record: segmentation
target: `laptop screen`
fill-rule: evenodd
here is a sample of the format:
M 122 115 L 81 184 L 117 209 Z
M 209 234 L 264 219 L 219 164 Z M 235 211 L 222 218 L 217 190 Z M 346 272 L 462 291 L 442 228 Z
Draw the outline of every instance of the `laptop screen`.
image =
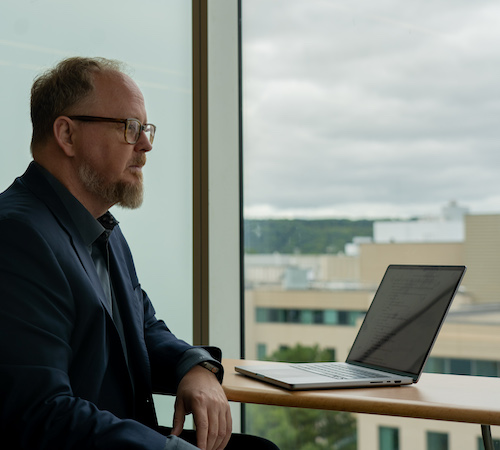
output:
M 421 266 L 393 265 L 388 267 L 348 356 L 347 362 L 408 374 L 415 378 L 419 376 L 430 352 L 465 271 L 465 266 Z

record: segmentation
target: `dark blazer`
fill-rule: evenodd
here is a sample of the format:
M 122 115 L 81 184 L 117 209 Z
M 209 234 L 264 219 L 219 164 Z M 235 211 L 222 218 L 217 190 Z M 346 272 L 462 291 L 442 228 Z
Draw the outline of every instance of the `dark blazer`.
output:
M 8 448 L 45 449 L 162 449 L 172 441 L 172 448 L 193 448 L 174 438 L 170 441 L 152 429 L 157 426 L 152 397 L 153 390 L 174 393 L 178 384 L 175 368 L 184 352 L 192 347 L 174 336 L 163 322 L 156 319 L 152 304 L 139 284 L 129 247 L 117 225 L 110 238 L 110 270 L 116 295 L 119 300 L 124 336 L 120 335 L 107 309 L 104 294 L 92 259 L 65 207 L 39 169 L 32 163 L 24 175 L 16 180 L 0 197 L 0 448 L 7 441 L 13 444 Z M 121 339 L 125 339 L 127 358 Z

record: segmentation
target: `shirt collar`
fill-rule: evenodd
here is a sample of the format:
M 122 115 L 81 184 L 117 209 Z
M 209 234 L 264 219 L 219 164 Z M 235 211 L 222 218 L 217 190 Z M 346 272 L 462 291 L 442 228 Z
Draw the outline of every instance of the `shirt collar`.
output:
M 84 241 L 87 246 L 91 246 L 96 239 L 106 230 L 112 230 L 114 226 L 118 224 L 118 222 L 109 211 L 96 220 L 92 215 L 66 188 L 62 183 L 47 170 L 37 163 L 35 163 L 35 167 L 39 170 L 49 183 L 54 190 L 72 218 L 75 225 Z
M 118 222 L 112 214 L 108 211 L 107 212 L 98 218 L 97 219 L 98 222 L 107 230 L 112 231 L 114 227 L 118 224 Z

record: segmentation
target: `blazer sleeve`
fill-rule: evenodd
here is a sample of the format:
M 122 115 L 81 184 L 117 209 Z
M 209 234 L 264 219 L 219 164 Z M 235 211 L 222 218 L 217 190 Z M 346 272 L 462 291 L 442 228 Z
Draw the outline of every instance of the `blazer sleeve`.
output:
M 11 442 L 12 448 L 33 449 L 51 448 L 66 449 L 85 449 L 90 448 L 112 450 L 116 449 L 159 450 L 179 448 L 196 448 L 174 437 L 168 438 L 134 420 L 122 420 L 110 413 L 99 409 L 92 403 L 73 394 L 69 373 L 71 362 L 75 356 L 72 352 L 71 344 L 76 314 L 73 291 L 74 287 L 69 284 L 57 250 L 47 244 L 46 236 L 24 222 L 7 218 L 0 221 L 0 433 L 2 442 Z
M 150 366 L 150 374 L 153 392 L 160 393 L 175 394 L 179 383 L 183 376 L 194 366 L 204 361 L 209 361 L 220 368 L 218 378 L 222 383 L 223 369 L 220 363 L 221 357 L 221 350 L 215 347 L 195 347 L 176 337 L 162 319 L 157 319 L 153 305 L 145 291 L 141 289 L 130 249 L 118 225 L 116 226 L 110 239 L 110 244 L 117 259 L 126 269 L 126 276 L 132 284 L 134 290 L 140 290 L 143 304 L 143 325 L 144 340 L 147 351 L 147 359 Z
M 221 384 L 224 371 L 221 362 L 221 350 L 216 347 L 201 347 L 193 346 L 177 338 L 170 330 L 162 320 L 157 320 L 154 314 L 154 310 L 147 296 L 143 291 L 145 305 L 145 338 L 151 370 L 152 391 L 156 393 L 175 394 L 179 383 L 184 375 L 193 367 L 205 361 L 209 361 L 220 369 L 217 376 Z

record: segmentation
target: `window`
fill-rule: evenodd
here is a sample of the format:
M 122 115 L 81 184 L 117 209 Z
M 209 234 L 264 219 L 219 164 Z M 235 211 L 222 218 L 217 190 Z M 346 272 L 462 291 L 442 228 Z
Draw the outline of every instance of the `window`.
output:
M 295 323 L 323 325 L 342 325 L 355 326 L 359 318 L 364 316 L 364 312 L 352 311 L 319 310 L 297 309 L 287 309 L 256 307 L 256 321 L 259 323 Z
M 448 433 L 432 432 L 427 432 L 427 450 L 448 450 Z
M 324 323 L 329 324 L 338 324 L 339 322 L 339 312 L 334 310 L 326 310 L 324 314 Z
M 396 428 L 380 426 L 379 429 L 379 450 L 399 450 L 399 430 Z
M 303 310 L 301 314 L 300 322 L 305 324 L 309 324 L 313 323 L 313 320 L 314 314 L 312 310 Z
M 457 374 L 479 376 L 490 376 L 495 377 L 500 376 L 500 361 L 467 359 L 430 357 L 426 364 L 425 369 L 426 372 L 440 373 Z
M 425 367 L 425 371 L 427 372 L 436 373 L 448 373 L 446 369 L 445 359 L 444 358 L 440 358 L 430 357 L 427 362 Z
M 149 120 L 158 126 L 153 150 L 148 156 L 148 163 L 145 168 L 145 202 L 138 212 L 112 208 L 132 249 L 141 283 L 153 301 L 159 317 L 163 317 L 181 339 L 192 341 L 192 117 L 191 2 L 176 0 L 165 2 L 143 1 L 139 7 L 147 12 L 147 26 L 138 26 L 137 3 L 127 0 L 119 4 L 94 0 L 71 2 L 57 0 L 52 2 L 7 2 L 3 4 L 0 22 L 4 38 L 0 40 L 0 68 L 2 75 L 0 90 L 3 108 L 0 112 L 1 123 L 9 123 L 9 129 L 3 137 L 0 183 L 2 191 L 10 185 L 15 177 L 22 174 L 31 159 L 29 149 L 31 130 L 29 114 L 29 93 L 34 77 L 64 57 L 78 55 L 102 56 L 121 60 L 130 67 L 132 76 L 144 93 Z M 161 422 L 170 425 L 172 416 L 169 398 L 157 397 L 157 406 Z M 148 224 L 148 233 L 144 233 L 145 217 Z M 72 20 L 61 20 L 62 16 Z
M 500 375 L 500 363 L 496 361 L 475 361 L 475 371 L 474 375 L 488 376 L 497 377 Z
M 258 359 L 260 360 L 264 360 L 266 356 L 267 352 L 267 346 L 266 344 L 258 343 L 257 346 L 257 351 Z
M 485 450 L 484 443 L 482 437 L 478 437 L 477 440 L 477 449 L 480 450 Z M 500 450 L 500 439 L 493 439 L 493 446 L 494 450 Z
M 467 360 L 459 359 L 452 358 L 451 360 L 450 358 L 450 369 L 451 373 L 463 375 L 471 374 L 472 370 L 471 366 L 471 362 Z
M 409 1 L 403 9 L 398 2 L 357 0 L 348 4 L 322 0 L 274 0 L 242 0 L 243 176 L 245 271 L 245 315 L 245 357 L 257 358 L 255 340 L 267 344 L 267 358 L 288 357 L 278 348 L 287 342 L 290 353 L 300 346 L 321 352 L 325 346 L 334 347 L 339 361 L 345 358 L 384 271 L 389 263 L 462 264 L 469 266 L 459 294 L 434 347 L 427 371 L 492 375 L 498 374 L 497 349 L 487 336 L 500 334 L 498 315 L 500 308 L 500 210 L 496 185 L 500 157 L 493 143 L 500 141 L 500 131 L 495 122 L 499 107 L 490 97 L 496 89 L 500 50 L 495 47 L 500 28 L 498 6 L 494 0 L 471 3 Z M 279 324 L 253 321 L 258 308 L 283 312 Z M 396 432 L 388 431 L 384 442 L 397 443 Z M 268 421 L 269 433 L 283 428 Z M 295 321 L 285 314 L 287 309 L 298 312 Z M 252 422 L 247 419 L 248 431 L 252 431 Z

